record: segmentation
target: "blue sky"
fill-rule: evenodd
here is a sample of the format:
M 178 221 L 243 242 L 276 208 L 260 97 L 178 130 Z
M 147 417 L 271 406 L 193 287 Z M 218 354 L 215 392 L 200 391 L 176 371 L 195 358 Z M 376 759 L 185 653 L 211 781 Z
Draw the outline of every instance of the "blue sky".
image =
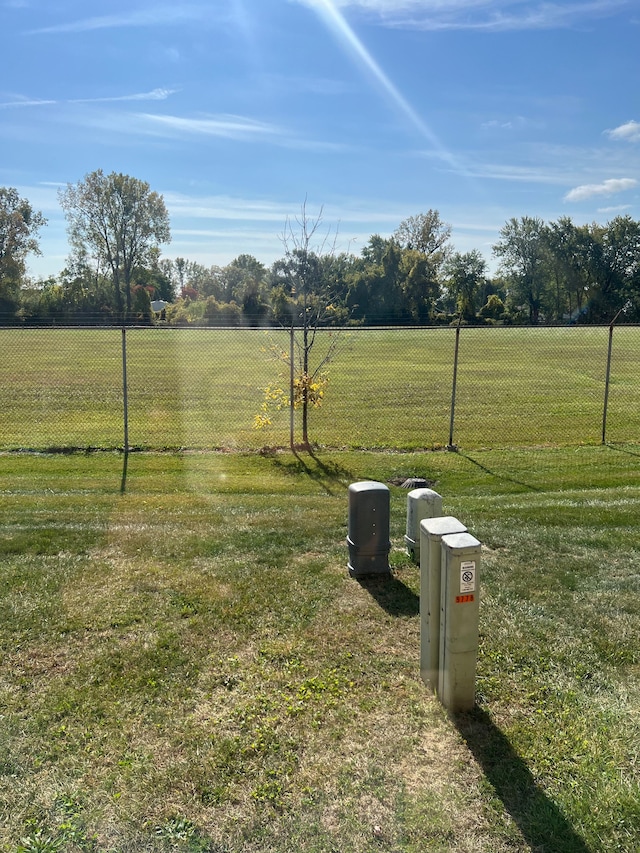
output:
M 41 234 L 42 258 L 30 258 L 29 269 L 35 277 L 58 273 L 68 254 L 64 218 L 57 201 L 57 190 L 98 168 L 125 173 L 146 181 L 166 199 L 174 238 L 162 254 L 222 266 L 244 251 L 267 263 L 284 254 L 280 236 L 305 200 L 310 215 L 323 208 L 323 224 L 337 233 L 337 249 L 359 253 L 371 234 L 391 235 L 402 219 L 434 207 L 452 228 L 452 242 L 458 251 L 480 250 L 489 260 L 500 229 L 510 217 L 537 216 L 549 221 L 568 214 L 576 223 L 605 222 L 621 213 L 640 219 L 640 7 L 637 0 L 233 0 L 108 0 L 0 0 L 3 52 L 0 80 L 0 185 L 17 187 L 50 221 Z

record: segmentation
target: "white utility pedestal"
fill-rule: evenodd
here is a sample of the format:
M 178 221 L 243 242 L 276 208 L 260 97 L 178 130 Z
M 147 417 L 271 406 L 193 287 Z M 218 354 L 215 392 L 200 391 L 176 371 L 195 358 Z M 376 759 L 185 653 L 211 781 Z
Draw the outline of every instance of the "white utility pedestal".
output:
M 441 542 L 441 591 L 439 673 L 438 692 L 440 700 L 447 710 L 454 713 L 472 710 L 475 704 L 475 689 L 477 657 L 479 640 L 479 587 L 481 543 L 469 533 L 463 532 L 443 536 Z
M 449 516 L 421 519 L 420 526 L 420 672 L 422 678 L 434 691 L 438 690 L 440 647 L 441 564 L 441 540 L 444 535 L 467 532 L 467 528 L 456 518 Z
M 420 563 L 420 522 L 424 519 L 442 516 L 442 497 L 436 492 L 428 488 L 418 488 L 410 491 L 407 497 L 407 512 L 405 541 L 408 553 L 416 563 Z

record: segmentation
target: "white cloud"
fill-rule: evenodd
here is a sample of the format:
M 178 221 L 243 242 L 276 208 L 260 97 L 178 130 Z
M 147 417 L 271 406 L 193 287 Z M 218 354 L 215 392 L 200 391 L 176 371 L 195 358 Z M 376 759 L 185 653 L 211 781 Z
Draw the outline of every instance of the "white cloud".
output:
M 501 119 L 493 119 L 482 122 L 480 126 L 482 130 L 507 130 L 507 131 L 523 129 L 529 127 L 535 127 L 540 124 L 521 116 L 517 115 L 513 117 Z
M 279 93 L 292 94 L 302 94 L 311 93 L 323 96 L 336 96 L 355 92 L 354 84 L 336 79 L 316 77 L 265 73 L 261 72 L 259 78 L 259 84 L 264 87 L 268 87 Z
M 534 4 L 528 0 L 296 0 L 317 10 L 328 7 L 344 10 L 358 10 L 378 17 L 382 24 L 387 26 L 427 30 L 468 29 L 491 31 L 532 30 L 567 28 L 592 20 L 612 16 L 625 9 L 634 10 L 635 0 L 565 0 L 561 3 L 549 3 L 542 0 Z
M 623 178 L 619 179 L 608 179 L 599 184 L 590 184 L 578 186 L 567 193 L 564 198 L 565 201 L 582 201 L 590 198 L 594 196 L 610 196 L 633 188 L 638 184 L 637 180 L 629 178 Z
M 30 30 L 28 34 L 32 35 L 43 34 L 75 33 L 106 29 L 144 27 L 173 25 L 186 20 L 199 20 L 204 18 L 209 14 L 205 6 L 193 6 L 176 4 L 175 6 L 159 6 L 154 8 L 133 10 L 117 14 L 85 18 Z
M 87 104 L 107 102 L 144 101 L 150 100 L 155 101 L 167 99 L 171 95 L 178 91 L 174 89 L 157 88 L 149 92 L 110 96 L 106 97 L 84 98 L 68 100 L 40 99 L 31 99 L 21 96 L 16 97 L 15 100 L 10 101 L 0 102 L 0 109 L 66 104 Z
M 640 123 L 632 120 L 612 130 L 607 130 L 606 133 L 611 139 L 632 142 L 640 142 Z
M 282 135 L 283 131 L 275 125 L 240 116 L 228 115 L 209 115 L 198 118 L 192 118 L 170 115 L 142 113 L 137 116 L 150 133 L 154 133 L 174 135 L 208 136 L 221 137 L 233 139 L 249 139 L 257 137 L 272 137 Z
M 62 220 L 62 212 L 59 203 L 58 194 L 58 190 L 67 185 L 59 182 L 38 182 L 40 183 L 29 185 L 24 185 L 18 184 L 16 188 L 22 197 L 28 198 L 34 208 L 44 213 L 49 221 L 50 227 L 52 219 L 57 219 Z
M 109 140 L 105 133 L 111 134 L 120 138 L 153 137 L 158 139 L 182 141 L 205 140 L 215 138 L 240 142 L 271 145 L 289 149 L 320 153 L 333 153 L 344 152 L 349 147 L 342 141 L 336 142 L 307 138 L 292 128 L 243 116 L 224 114 L 201 114 L 193 116 L 184 116 L 151 112 L 135 112 L 107 108 L 106 104 L 113 102 L 163 101 L 177 90 L 159 88 L 149 92 L 107 97 L 52 101 L 22 99 L 4 103 L 0 102 L 0 111 L 15 105 L 36 106 L 47 104 L 57 105 L 56 123 L 61 126 L 65 124 L 92 131 L 100 131 L 103 144 Z M 0 123 L 0 135 L 6 134 L 13 126 L 8 122 Z M 39 138 L 42 132 L 38 128 L 36 132 Z
M 76 99 L 69 101 L 69 103 L 92 103 L 111 102 L 134 101 L 157 100 L 164 100 L 179 90 L 172 89 L 157 88 L 149 92 L 107 97 Z
M 631 209 L 632 205 L 626 204 L 627 205 L 622 205 L 602 207 L 598 208 L 596 212 L 605 214 L 616 213 L 620 213 L 626 210 Z
M 462 173 L 468 177 L 480 179 L 488 179 L 512 182 L 519 182 L 552 185 L 563 185 L 566 181 L 566 172 L 557 166 L 552 168 L 546 162 L 541 166 L 533 165 L 522 166 L 517 164 L 486 162 L 470 162 Z
M 0 102 L 0 109 L 5 109 L 25 107 L 30 107 L 56 104 L 57 101 L 49 99 L 32 99 L 21 97 L 19 97 L 12 101 Z
M 199 219 L 221 219 L 225 221 L 231 220 L 272 221 L 284 222 L 286 218 L 291 212 L 291 206 L 281 203 L 262 200 L 256 200 L 225 196 L 206 196 L 200 197 L 171 192 L 164 192 L 163 196 L 172 213 L 178 216 Z
M 274 201 L 226 196 L 192 196 L 169 191 L 163 193 L 166 203 L 176 215 L 205 219 L 236 220 L 285 223 L 286 219 L 300 214 L 300 201 Z M 390 205 L 386 202 L 375 202 L 367 203 L 357 199 L 343 199 L 322 205 L 322 220 L 328 224 L 340 222 L 373 223 L 397 223 L 408 215 L 404 206 Z M 312 218 L 319 214 L 319 209 L 311 203 L 307 205 L 307 213 Z
M 495 129 L 504 130 L 512 130 L 514 126 L 513 122 L 509 120 L 502 121 L 493 119 L 482 123 L 481 125 L 481 129 L 486 130 L 491 130 Z
M 134 132 L 165 138 L 206 137 L 214 137 L 249 142 L 266 142 L 286 148 L 322 152 L 336 152 L 345 150 L 345 144 L 306 139 L 296 136 L 295 132 L 287 128 L 241 116 L 227 115 L 204 115 L 196 118 L 162 114 L 140 113 L 134 116 L 128 115 L 124 124 L 120 115 L 96 117 L 93 121 L 94 126 L 128 134 Z

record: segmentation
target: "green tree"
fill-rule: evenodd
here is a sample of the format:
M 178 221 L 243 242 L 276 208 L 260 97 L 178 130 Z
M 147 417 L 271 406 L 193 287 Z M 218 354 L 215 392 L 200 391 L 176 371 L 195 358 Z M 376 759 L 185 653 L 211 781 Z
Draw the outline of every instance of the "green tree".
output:
M 430 209 L 426 212 L 404 219 L 394 233 L 393 238 L 403 251 L 401 288 L 405 298 L 404 310 L 412 322 L 427 322 L 433 315 L 435 302 L 440 294 L 442 273 L 445 265 L 452 255 L 453 249 L 450 243 L 451 226 L 443 222 L 437 210 Z
M 19 305 L 20 289 L 25 270 L 25 259 L 30 254 L 40 254 L 38 239 L 38 231 L 47 222 L 40 212 L 34 211 L 28 200 L 20 197 L 16 188 L 0 187 L 0 323 L 12 320 Z
M 331 297 L 326 307 L 323 319 L 323 323 L 328 326 L 346 326 L 350 321 L 350 314 L 346 302 L 349 285 L 349 278 L 354 265 L 354 257 L 350 254 L 344 252 L 336 253 L 331 253 L 320 255 L 321 275 L 326 293 Z
M 546 226 L 542 220 L 534 217 L 523 216 L 519 219 L 511 218 L 500 231 L 500 239 L 493 247 L 493 252 L 500 260 L 500 268 L 509 280 L 510 290 L 510 299 L 517 308 L 522 303 L 527 307 L 530 324 L 537 324 L 542 310 L 547 301 L 549 284 L 548 265 L 549 256 Z
M 182 291 L 188 283 L 188 274 L 190 263 L 184 257 L 176 257 L 173 263 L 177 280 L 178 293 Z
M 600 232 L 601 240 L 597 254 L 597 273 L 600 286 L 598 299 L 593 302 L 593 310 L 598 312 L 600 320 L 607 322 L 625 305 L 629 305 L 626 314 L 627 319 L 637 320 L 640 316 L 640 223 L 627 215 L 615 217 Z
M 254 290 L 264 286 L 267 271 L 264 265 L 253 256 L 248 254 L 240 254 L 225 267 L 221 271 L 221 281 L 223 289 L 222 300 L 229 302 L 233 300 L 239 303 L 243 300 L 247 289 Z
M 251 325 L 259 325 L 268 312 L 266 270 L 265 266 L 253 256 L 248 254 L 241 254 L 228 265 L 221 270 L 220 277 L 223 289 L 221 301 L 230 302 L 234 301 L 242 306 L 243 314 Z
M 496 293 L 493 293 L 488 296 L 486 303 L 479 310 L 478 315 L 481 319 L 488 320 L 493 320 L 497 321 L 503 319 L 505 308 L 503 301 Z
M 70 241 L 74 249 L 84 252 L 111 274 L 115 303 L 118 314 L 123 320 L 132 312 L 132 286 L 134 271 L 148 263 L 154 249 L 170 240 L 169 216 L 162 196 L 151 190 L 148 183 L 126 175 L 114 173 L 105 176 L 101 169 L 89 174 L 75 185 L 69 184 L 59 197 L 67 218 Z
M 181 295 L 183 290 L 189 292 L 194 289 L 201 298 L 212 296 L 218 300 L 222 300 L 223 288 L 221 276 L 222 272 L 221 268 L 215 265 L 208 268 L 202 264 L 179 257 L 174 260 L 164 259 L 158 263 L 164 276 L 168 278 L 172 286 L 173 294 L 172 298 L 176 298 L 176 295 Z
M 437 210 L 429 209 L 427 212 L 412 216 L 402 221 L 394 233 L 394 238 L 401 247 L 418 251 L 430 259 L 438 268 L 452 252 L 449 242 L 451 235 L 451 226 L 443 223 Z
M 152 325 L 152 320 L 151 298 L 149 291 L 146 287 L 141 284 L 136 284 L 132 290 L 132 317 L 138 325 Z
M 403 250 L 394 238 L 385 238 L 376 234 L 371 236 L 367 244 L 363 247 L 361 259 L 355 264 L 351 273 L 347 304 L 354 319 L 372 325 L 407 322 L 407 314 L 402 282 L 407 270 L 402 268 Z
M 439 264 L 435 264 L 432 259 L 419 251 L 411 249 L 403 249 L 400 260 L 400 287 L 403 297 L 403 308 L 404 312 L 412 322 L 427 323 L 432 316 L 434 304 L 440 292 L 439 271 Z
M 439 272 L 440 256 L 437 261 L 420 250 L 401 246 L 396 237 L 386 238 L 376 234 L 372 236 L 362 250 L 361 257 L 352 261 L 345 278 L 349 288 L 345 300 L 354 320 L 372 325 L 389 324 L 426 323 L 432 318 L 435 302 L 440 292 Z
M 54 277 L 36 282 L 24 281 L 20 290 L 20 304 L 15 317 L 25 325 L 41 325 L 67 322 L 65 305 L 62 290 Z
M 561 319 L 564 313 L 577 316 L 581 313 L 589 297 L 589 291 L 593 284 L 591 273 L 591 262 L 593 238 L 587 226 L 577 227 L 569 217 L 561 217 L 558 221 L 549 224 L 547 235 L 550 254 L 550 267 L 555 285 L 555 311 L 556 319 Z
M 595 223 L 579 227 L 575 226 L 566 218 L 550 225 L 551 247 L 555 263 L 561 267 L 566 282 L 570 313 L 574 319 L 589 323 L 608 322 L 625 305 L 625 318 L 636 320 L 640 317 L 640 224 L 628 216 L 618 216 L 605 225 Z
M 112 283 L 101 269 L 99 263 L 91 262 L 87 254 L 80 251 L 71 254 L 66 266 L 58 277 L 70 322 L 87 323 L 103 322 L 111 325 L 117 318 L 112 296 Z
M 141 284 L 148 290 L 151 300 L 158 299 L 170 303 L 175 300 L 176 295 L 173 283 L 167 267 L 162 262 L 159 257 L 159 249 L 155 248 L 149 253 L 148 266 L 136 268 L 133 274 L 132 283 L 134 287 Z
M 447 286 L 456 299 L 456 306 L 459 316 L 466 321 L 473 321 L 478 311 L 478 302 L 486 281 L 487 263 L 477 249 L 466 253 L 453 253 L 446 264 Z

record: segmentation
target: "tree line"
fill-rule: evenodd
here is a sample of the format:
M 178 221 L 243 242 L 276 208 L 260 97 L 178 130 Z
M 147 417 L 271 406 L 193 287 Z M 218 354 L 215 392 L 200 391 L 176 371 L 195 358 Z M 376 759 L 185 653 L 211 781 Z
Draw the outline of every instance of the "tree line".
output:
M 303 325 L 307 312 L 314 312 L 314 326 L 476 324 L 607 323 L 622 310 L 628 323 L 640 321 L 640 223 L 624 214 L 604 224 L 576 225 L 568 216 L 549 223 L 529 215 L 510 219 L 502 228 L 492 250 L 498 262 L 496 275 L 489 275 L 486 260 L 478 250 L 461 253 L 452 245 L 451 228 L 433 208 L 402 221 L 391 236 L 372 235 L 358 255 L 337 250 L 337 233 L 323 230 L 322 215 L 313 221 L 312 240 L 297 241 L 291 221 L 284 228 L 282 257 L 267 266 L 251 254 L 240 254 L 226 266 L 208 266 L 183 258 L 162 258 L 161 247 L 170 242 L 170 221 L 163 197 L 135 177 L 98 170 L 60 191 L 59 199 L 66 218 L 71 251 L 64 269 L 56 276 L 35 282 L 25 274 L 28 255 L 39 252 L 39 233 L 47 220 L 13 188 L 0 188 L 0 325 L 87 324 L 149 324 L 229 326 Z M 305 207 L 301 208 L 305 237 L 310 237 Z

